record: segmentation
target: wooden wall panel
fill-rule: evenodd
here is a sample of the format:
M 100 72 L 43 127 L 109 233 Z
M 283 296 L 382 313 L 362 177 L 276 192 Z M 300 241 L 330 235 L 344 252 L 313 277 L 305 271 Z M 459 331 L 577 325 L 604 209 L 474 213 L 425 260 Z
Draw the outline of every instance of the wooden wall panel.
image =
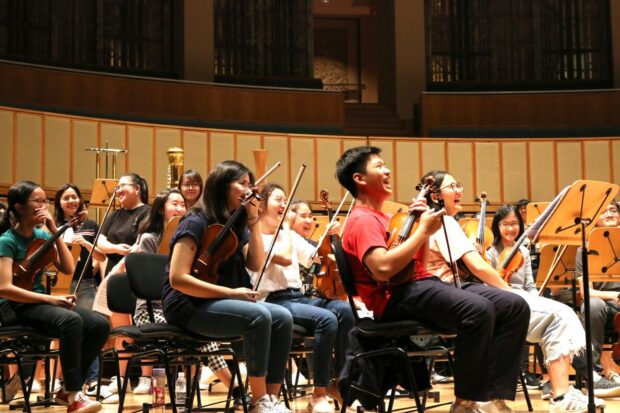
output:
M 70 164 L 71 127 L 70 120 L 66 118 L 51 117 L 47 116 L 44 122 L 45 131 L 44 144 L 44 163 L 43 178 L 42 185 L 49 187 L 58 187 L 67 182 L 69 176 Z
M 98 147 L 107 147 L 115 149 L 128 149 L 126 139 L 126 125 L 118 123 L 112 123 L 100 122 L 100 135 L 98 141 Z M 129 159 L 136 157 L 143 157 L 142 148 L 139 146 L 134 148 L 132 152 L 128 152 L 125 154 L 118 154 L 116 161 L 116 178 L 120 177 L 120 175 L 126 172 L 137 172 L 141 175 L 147 171 L 132 171 L 128 169 L 129 165 Z M 106 156 L 102 155 L 100 170 L 100 178 L 114 178 L 114 172 L 113 161 L 114 157 L 111 153 L 108 157 L 107 168 L 106 167 Z
M 290 137 L 291 153 L 290 152 L 292 179 L 291 186 L 302 164 L 305 161 L 307 166 L 305 170 L 294 198 L 306 201 L 317 199 L 318 195 L 315 183 L 317 183 L 319 188 L 322 188 L 321 183 L 328 170 L 325 164 L 329 164 L 332 158 L 331 156 L 327 156 L 317 159 L 315 152 L 315 138 Z M 339 185 L 335 184 L 333 178 L 330 180 L 325 180 L 329 185 L 327 189 L 332 197 L 338 198 L 339 190 Z
M 612 167 L 613 177 L 612 181 L 616 183 L 620 182 L 620 140 L 615 140 L 611 142 L 612 154 L 611 152 L 613 164 Z
M 532 142 L 530 145 L 530 150 L 531 186 L 531 201 L 550 201 L 555 195 L 554 169 L 555 167 L 553 157 L 553 142 Z
M 446 170 L 455 177 L 457 181 L 462 183 L 464 187 L 462 197 L 462 202 L 467 203 L 472 203 L 476 189 L 474 177 L 474 147 L 472 143 L 468 142 L 464 143 L 458 142 L 448 142 L 446 151 L 448 159 L 447 164 L 445 168 L 435 168 Z M 424 173 L 429 172 L 426 169 Z
M 201 174 L 204 183 L 209 171 L 208 167 L 207 138 L 207 132 L 191 131 L 184 131 L 183 137 L 184 159 L 184 170 L 192 169 Z
M 561 189 L 577 180 L 582 179 L 582 168 L 580 167 L 582 162 L 582 146 L 580 142 L 557 142 L 557 149 L 558 163 L 557 168 L 559 189 Z
M 225 160 L 234 159 L 234 133 L 230 133 L 218 131 L 216 132 L 211 132 L 209 138 L 209 145 L 208 149 L 209 155 L 209 167 L 212 168 L 217 164 Z
M 254 157 L 253 152 L 254 149 L 260 149 L 261 141 L 260 135 L 239 133 L 236 135 L 237 143 L 236 141 L 237 149 L 237 160 L 245 165 L 252 170 L 255 171 L 256 166 Z M 267 163 L 270 163 L 269 155 L 268 153 Z M 266 166 L 267 169 L 271 166 Z
M 392 178 L 392 186 L 398 188 L 398 195 L 397 199 L 404 201 L 411 200 L 417 196 L 416 186 L 422 177 L 420 173 L 421 166 L 419 160 L 420 151 L 419 150 L 420 145 L 416 142 L 397 141 L 395 155 L 395 163 L 398 167 L 398 171 L 393 171 Z
M 149 190 L 149 196 L 154 196 L 157 192 L 155 189 L 155 184 L 153 170 L 154 149 L 155 129 L 152 127 L 142 127 L 130 126 L 128 129 L 128 143 L 127 150 L 128 166 L 126 170 L 124 169 L 117 174 L 117 178 L 127 172 L 132 172 L 137 173 L 144 178 L 147 182 Z
M 427 142 L 422 142 L 422 173 L 425 174 L 432 170 L 445 170 L 447 169 L 445 153 L 445 142 L 429 142 L 425 141 Z
M 15 181 L 27 180 L 31 180 L 41 185 L 42 180 L 43 148 L 42 149 L 43 117 L 44 116 L 24 113 L 17 114 L 16 128 L 17 142 L 16 148 L 15 171 Z
M 2 182 L 13 182 L 14 158 L 13 150 L 14 151 L 13 137 L 14 127 L 13 123 L 14 111 L 0 110 L 0 146 L 3 150 L 0 150 L 0 176 L 3 177 Z
M 508 203 L 515 203 L 521 199 L 527 198 L 528 194 L 527 183 L 526 145 L 522 142 L 517 142 L 513 143 L 502 143 L 503 184 L 503 202 Z
M 289 188 L 289 179 L 291 183 L 296 177 L 299 165 L 292 165 L 289 156 L 289 152 L 287 142 L 280 136 L 269 135 L 264 137 L 264 149 L 268 150 L 268 156 L 272 164 L 278 161 L 281 161 L 281 166 L 268 177 L 267 181 L 276 183 L 282 186 L 288 194 Z M 252 165 L 251 170 L 255 169 Z
M 329 193 L 329 199 L 333 202 L 339 202 L 346 191 L 340 185 L 335 177 L 336 163 L 341 154 L 340 149 L 340 141 L 332 138 L 316 138 L 317 146 L 317 184 L 311 198 L 305 198 L 319 200 L 319 194 L 321 189 L 326 189 Z
M 153 195 L 167 188 L 168 164 L 168 159 L 167 152 L 169 148 L 181 146 L 181 137 L 180 130 L 176 129 L 160 128 L 155 129 L 155 157 L 153 161 L 154 170 L 152 173 L 154 177 L 150 187 L 150 191 Z
M 487 200 L 492 203 L 498 203 L 502 202 L 501 192 L 500 169 L 500 158 L 499 143 L 480 142 L 476 144 L 476 172 L 477 194 L 485 190 L 488 196 Z
M 611 177 L 611 169 L 609 157 L 609 147 L 608 142 L 602 141 L 597 141 L 593 142 L 584 142 L 585 168 L 585 179 L 603 181 L 609 181 Z
M 96 176 L 96 152 L 86 151 L 87 148 L 92 148 L 97 147 L 98 137 L 98 122 L 90 121 L 79 119 L 74 119 L 73 122 L 73 177 L 68 179 L 76 184 L 82 191 L 86 190 L 91 191 L 94 180 Z

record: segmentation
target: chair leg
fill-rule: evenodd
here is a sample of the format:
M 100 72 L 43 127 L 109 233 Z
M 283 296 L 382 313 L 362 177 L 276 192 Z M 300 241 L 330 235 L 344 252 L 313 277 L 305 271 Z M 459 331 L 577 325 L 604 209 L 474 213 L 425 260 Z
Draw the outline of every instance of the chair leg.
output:
M 533 412 L 533 409 L 529 394 L 529 392 L 526 385 L 524 373 L 520 371 L 519 377 L 528 408 L 528 412 Z

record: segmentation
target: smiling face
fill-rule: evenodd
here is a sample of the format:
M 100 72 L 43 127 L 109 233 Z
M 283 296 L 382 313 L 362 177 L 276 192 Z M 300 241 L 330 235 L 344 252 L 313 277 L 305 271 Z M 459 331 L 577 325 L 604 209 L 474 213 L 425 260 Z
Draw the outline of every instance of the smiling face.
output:
M 381 157 L 373 153 L 369 158 L 366 164 L 366 171 L 364 174 L 360 173 L 355 173 L 353 177 L 358 184 L 360 191 L 365 193 L 373 198 L 385 200 L 392 194 L 391 177 L 391 171 L 385 164 Z
M 119 179 L 118 186 L 116 193 L 120 203 L 121 207 L 127 209 L 131 210 L 141 202 L 140 197 L 140 190 L 139 185 L 136 184 L 130 176 L 124 176 Z
M 200 183 L 192 179 L 191 177 L 185 176 L 181 184 L 181 191 L 189 206 L 193 206 L 198 200 L 201 194 Z
M 453 217 L 462 210 L 461 198 L 463 190 L 462 185 L 457 182 L 453 176 L 446 174 L 441 185 L 438 197 L 443 200 L 447 214 Z
M 181 216 L 185 214 L 186 210 L 185 200 L 181 194 L 175 193 L 171 193 L 165 203 L 164 208 L 164 222 L 166 223 L 170 221 L 173 217 L 177 216 Z
M 295 213 L 295 217 L 292 225 L 292 229 L 304 238 L 308 239 L 311 235 L 313 231 L 315 225 L 312 212 L 308 204 L 302 202 L 297 205 L 297 209 Z
M 499 221 L 499 227 L 498 225 L 500 235 L 505 245 L 511 245 L 515 242 L 519 235 L 520 230 L 520 226 L 518 218 L 514 212 L 510 212 L 506 217 Z
M 75 217 L 79 211 L 81 203 L 78 195 L 73 188 L 67 188 L 62 194 L 60 200 L 60 205 L 63 211 L 65 218 Z
M 268 224 L 277 226 L 281 219 L 285 209 L 287 200 L 286 196 L 282 190 L 278 188 L 274 188 L 269 196 L 267 201 L 261 209 L 261 219 Z
M 34 216 L 39 210 L 48 209 L 49 202 L 44 191 L 41 187 L 37 187 L 30 195 L 27 201 L 23 204 L 16 204 L 16 208 L 20 215 L 20 223 L 26 225 L 36 225 L 43 224 L 45 220 L 35 220 Z
M 229 186 L 228 195 L 228 201 L 227 203 L 229 211 L 233 211 L 240 207 L 241 201 L 245 196 L 245 195 L 251 188 L 251 184 L 249 174 L 245 174 L 240 178 L 231 182 Z

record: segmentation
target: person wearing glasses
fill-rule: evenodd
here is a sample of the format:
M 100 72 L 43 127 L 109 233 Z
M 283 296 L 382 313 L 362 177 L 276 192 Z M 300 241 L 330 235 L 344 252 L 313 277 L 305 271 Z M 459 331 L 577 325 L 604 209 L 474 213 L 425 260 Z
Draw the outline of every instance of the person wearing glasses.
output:
M 600 397 L 614 397 L 620 395 L 620 377 L 611 369 L 604 377 L 601 357 L 606 327 L 610 330 L 614 330 L 614 318 L 620 311 L 620 282 L 589 282 L 591 331 L 593 350 L 594 374 L 593 381 L 594 393 Z M 620 226 L 620 207 L 617 201 L 613 200 L 599 217 L 595 225 L 599 227 L 613 228 Z M 576 254 L 575 273 L 581 298 L 583 299 L 583 272 L 582 249 L 580 246 Z M 582 315 L 585 309 L 582 302 Z
M 178 188 L 186 201 L 186 205 L 188 210 L 195 207 L 200 207 L 201 197 L 203 190 L 203 179 L 199 173 L 191 169 L 185 171 L 179 180 Z
M 64 377 L 64 387 L 56 396 L 55 400 L 67 406 L 67 413 L 87 413 L 101 410 L 101 404 L 88 398 L 82 391 L 89 365 L 100 351 L 109 336 L 109 324 L 104 317 L 88 309 L 77 306 L 77 297 L 73 295 L 64 295 L 56 296 L 48 295 L 42 281 L 42 270 L 35 274 L 31 288 L 27 289 L 13 284 L 13 264 L 22 260 L 26 257 L 28 246 L 37 239 L 50 240 L 51 234 L 38 227 L 44 225 L 54 234 L 59 230 L 48 210 L 49 202 L 43 189 L 32 181 L 21 181 L 10 188 L 8 192 L 8 208 L 0 220 L 0 294 L 0 323 L 4 325 L 19 324 L 32 326 L 45 334 L 59 339 L 59 355 Z M 75 270 L 72 256 L 63 240 L 58 238 L 52 247 L 57 251 L 56 266 L 63 273 L 71 274 Z
M 530 308 L 530 316 L 527 341 L 541 345 L 551 384 L 550 402 L 552 411 L 587 411 L 588 397 L 569 385 L 569 371 L 573 358 L 585 351 L 585 332 L 578 317 L 570 307 L 559 302 L 540 296 L 532 275 L 531 261 L 529 251 L 526 247 L 520 245 L 519 250 L 523 258 L 523 264 L 511 275 L 509 283 L 513 291 L 525 299 Z M 486 253 L 495 269 L 500 267 L 500 255 L 504 250 L 512 248 L 517 240 L 524 231 L 524 224 L 517 208 L 507 205 L 499 207 L 493 218 L 492 227 L 494 242 Z M 602 401 L 597 399 L 597 405 L 605 405 Z
M 409 210 L 420 212 L 419 223 L 412 235 L 396 247 L 388 249 L 386 232 L 390 217 L 380 211 L 392 192 L 392 174 L 380 156 L 380 148 L 364 146 L 347 150 L 338 161 L 336 166 L 338 181 L 357 199 L 344 228 L 342 245 L 350 265 L 360 297 L 378 321 L 419 320 L 436 328 L 456 332 L 455 346 L 454 387 L 455 400 L 450 407 L 449 413 L 510 412 L 503 399 L 514 400 L 519 364 L 506 355 L 516 353 L 525 339 L 530 310 L 524 300 L 515 294 L 481 285 L 459 289 L 444 283 L 427 268 L 429 241 L 435 233 L 442 230 L 442 216 L 453 211 L 452 203 L 435 211 L 427 206 L 428 200 L 414 200 Z M 454 179 L 444 181 L 442 190 L 454 194 L 461 193 Z M 401 280 L 394 277 L 411 265 L 413 260 L 413 267 L 408 278 Z M 480 404 L 476 401 L 487 401 L 493 399 L 503 400 L 499 409 L 494 402 Z M 496 274 L 497 284 L 508 290 L 508 286 Z M 441 187 L 442 179 L 438 177 L 435 182 Z

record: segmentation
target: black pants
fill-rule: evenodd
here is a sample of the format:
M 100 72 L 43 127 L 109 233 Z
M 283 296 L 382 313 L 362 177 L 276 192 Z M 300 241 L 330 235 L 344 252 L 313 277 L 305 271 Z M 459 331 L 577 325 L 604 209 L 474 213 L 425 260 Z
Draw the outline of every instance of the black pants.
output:
M 525 301 L 516 294 L 477 283 L 463 283 L 460 290 L 442 283 L 437 277 L 429 277 L 411 283 L 397 289 L 392 296 L 384 313 L 382 319 L 387 321 L 414 318 L 438 329 L 456 332 L 455 349 L 455 396 L 468 400 L 485 401 L 493 399 L 514 400 L 519 369 L 520 359 L 519 355 L 526 338 L 530 314 L 529 307 Z
M 33 304 L 11 303 L 17 317 L 17 323 L 31 326 L 45 334 L 59 339 L 59 355 L 64 377 L 65 391 L 81 391 L 90 364 L 100 352 L 108 337 L 110 328 L 109 323 L 105 317 L 92 311 L 78 307 L 72 310 L 47 304 Z

